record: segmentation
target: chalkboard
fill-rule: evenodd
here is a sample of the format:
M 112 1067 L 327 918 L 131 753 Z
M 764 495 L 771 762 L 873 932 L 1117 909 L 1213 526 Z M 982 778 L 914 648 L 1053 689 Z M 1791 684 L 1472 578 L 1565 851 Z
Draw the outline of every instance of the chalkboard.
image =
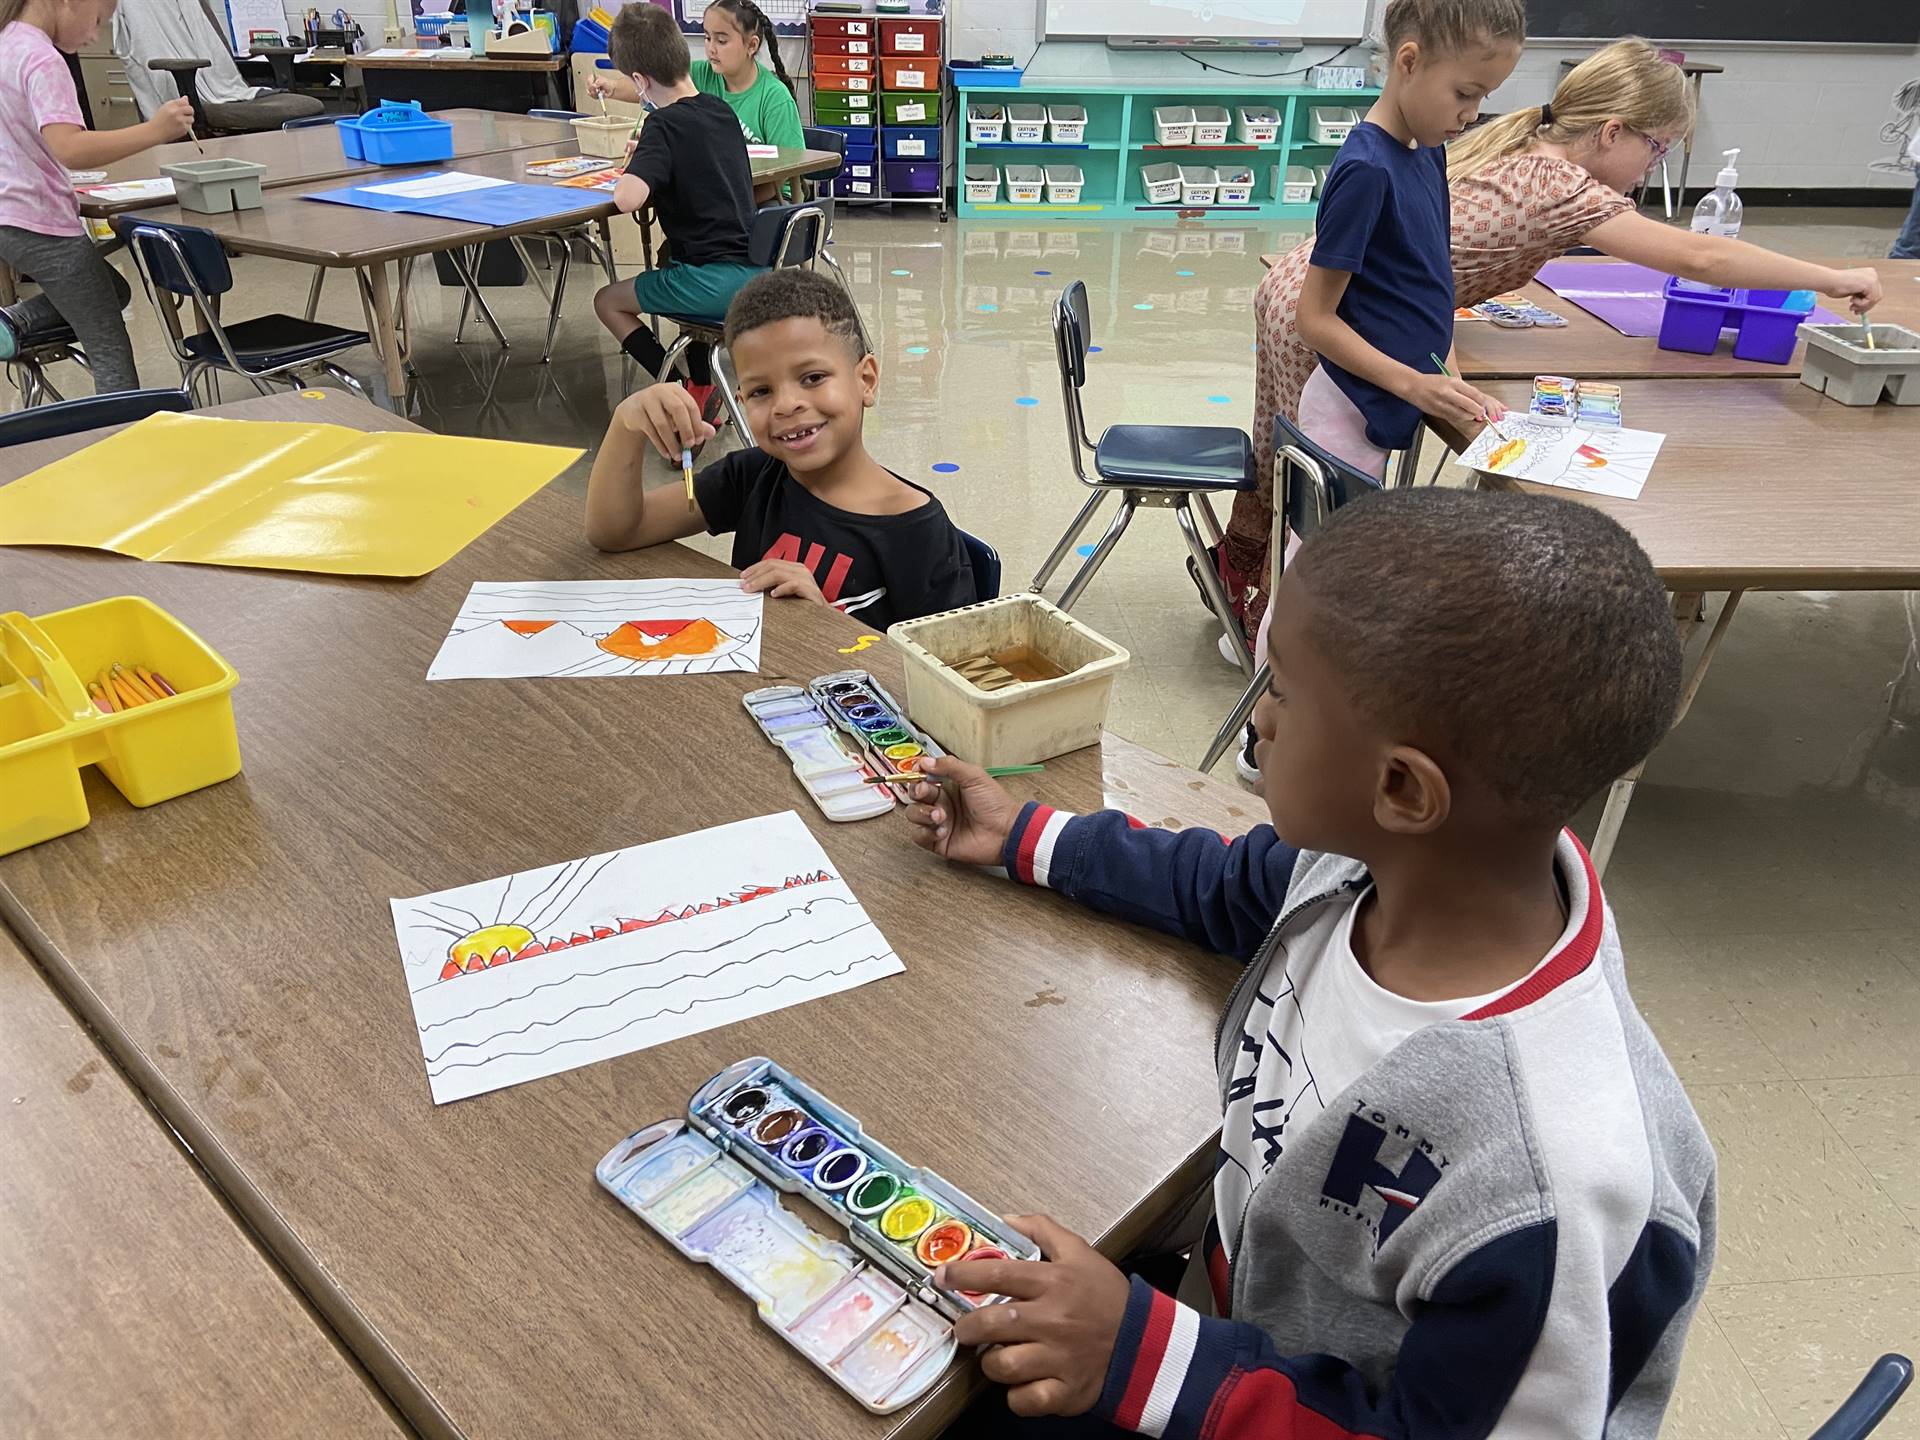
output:
M 1816 4 L 1806 0 L 1527 0 L 1529 38 L 1570 37 L 1608 40 L 1632 33 L 1663 41 L 1769 41 L 1811 43 L 1876 43 L 1912 45 L 1920 41 L 1920 0 L 1844 0 L 1839 4 Z

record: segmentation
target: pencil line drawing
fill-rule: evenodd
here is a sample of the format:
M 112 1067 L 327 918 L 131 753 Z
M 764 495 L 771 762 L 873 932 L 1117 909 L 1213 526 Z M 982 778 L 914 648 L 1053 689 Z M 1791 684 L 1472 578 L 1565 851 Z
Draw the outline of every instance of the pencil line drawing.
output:
M 1662 433 L 1586 425 L 1556 426 L 1510 414 L 1483 430 L 1460 458 L 1466 467 L 1518 480 L 1631 499 L 1639 497 L 1666 437 Z

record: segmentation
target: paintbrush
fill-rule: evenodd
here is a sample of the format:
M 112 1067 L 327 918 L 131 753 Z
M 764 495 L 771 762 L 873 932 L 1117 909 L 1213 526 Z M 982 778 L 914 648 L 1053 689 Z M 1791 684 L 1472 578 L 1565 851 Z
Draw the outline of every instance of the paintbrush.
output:
M 1491 412 L 1483 412 L 1482 417 L 1485 422 L 1503 442 L 1511 439 L 1499 427 L 1492 417 Z M 1448 366 L 1437 354 L 1430 352 L 1430 358 L 1436 365 L 1440 373 L 1449 378 L 1457 378 Z
M 1873 352 L 1876 348 L 1868 313 L 1864 311 L 1861 316 L 1861 323 L 1865 339 L 1866 348 Z
M 691 511 L 696 508 L 692 461 L 690 448 L 683 447 L 681 454 L 681 463 L 685 484 L 687 509 Z
M 914 772 L 894 775 L 869 777 L 864 783 L 869 785 L 882 784 L 912 784 L 916 783 L 941 784 L 948 778 L 926 773 Z M 1040 772 L 1046 768 L 1043 764 L 986 767 L 985 772 L 991 779 Z

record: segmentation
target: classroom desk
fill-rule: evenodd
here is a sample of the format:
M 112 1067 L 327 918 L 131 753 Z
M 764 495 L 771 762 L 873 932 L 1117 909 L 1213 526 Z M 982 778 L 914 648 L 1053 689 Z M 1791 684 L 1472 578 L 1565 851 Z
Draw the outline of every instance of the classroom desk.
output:
M 760 675 L 580 682 L 425 682 L 425 670 L 473 579 L 721 576 L 724 567 L 679 546 L 603 557 L 582 541 L 580 500 L 546 490 L 437 572 L 418 581 L 364 580 L 140 562 L 79 550 L 6 550 L 10 602 L 32 613 L 127 590 L 151 596 L 220 648 L 242 676 L 235 698 L 245 770 L 229 783 L 138 812 L 89 776 L 90 827 L 0 860 L 0 913 L 26 935 L 38 958 L 405 1414 L 427 1436 L 928 1437 L 955 1413 L 978 1374 L 963 1364 L 918 1408 L 872 1417 L 760 1323 L 750 1302 L 709 1269 L 688 1262 L 595 1185 L 591 1167 L 624 1134 L 683 1109 L 695 1088 L 732 1059 L 776 1056 L 863 1118 L 871 1131 L 1003 1211 L 1044 1210 L 1119 1255 L 1210 1176 L 1218 1115 L 1212 1036 L 1235 964 L 984 873 L 948 868 L 910 845 L 900 818 L 827 823 L 740 709 L 740 694 L 777 681 L 863 665 L 899 694 L 898 653 L 885 643 L 850 656 L 860 625 L 818 606 L 770 601 Z M 446 1107 L 431 1105 L 386 900 L 786 809 L 799 812 L 907 964 L 904 974 L 792 1009 Z M 1147 822 L 1244 831 L 1260 814 L 1247 795 L 1113 736 L 1013 782 L 1017 792 L 1074 811 L 1119 803 Z M 414 429 L 387 412 L 333 392 L 244 400 L 218 413 L 332 420 L 371 429 Z M 0 482 L 76 448 L 71 438 L 0 450 Z
M 171 1135 L 52 989 L 4 925 L 0 925 L 0 1179 L 0 1405 L 0 1433 L 46 1440 L 87 1440 L 117 1434 L 252 1440 L 313 1435 L 400 1438 L 403 1432 L 378 1394 L 234 1218 Z
M 416 96 L 422 74 L 469 79 L 513 74 L 542 89 L 546 106 L 559 109 L 563 106 L 559 77 L 569 64 L 566 56 L 558 54 L 537 55 L 523 54 L 477 56 L 469 58 L 423 58 L 362 55 L 347 56 L 345 63 L 350 72 L 360 72 L 358 78 L 371 100 Z M 394 83 L 387 83 L 387 76 L 399 74 Z M 431 104 L 431 96 L 419 97 Z
M 400 170 L 347 159 L 335 127 L 316 126 L 290 131 L 272 131 L 202 140 L 207 158 L 231 158 L 260 162 L 268 167 L 261 180 L 264 190 L 342 179 L 364 179 Z M 452 123 L 453 161 L 441 162 L 442 168 L 479 156 L 572 142 L 575 133 L 567 122 L 471 109 L 434 111 L 434 117 Z M 106 184 L 159 177 L 161 164 L 202 158 L 192 141 L 156 147 L 106 167 Z M 173 203 L 167 199 L 108 202 L 80 195 L 80 212 L 95 219 L 134 209 L 157 209 Z
M 175 204 L 154 210 L 146 218 L 201 227 L 215 234 L 230 252 L 271 256 L 316 266 L 349 268 L 359 272 L 368 328 L 384 367 L 389 395 L 397 397 L 405 392 L 405 347 L 399 332 L 400 312 L 387 262 L 590 222 L 605 222 L 617 213 L 608 192 L 573 188 L 579 208 L 510 225 L 484 225 L 412 214 L 375 211 L 301 198 L 307 190 L 338 188 L 342 181 L 337 175 L 329 181 L 277 188 L 265 194 L 262 207 L 215 216 L 185 211 Z M 534 185 L 558 184 L 526 171 L 528 161 L 578 154 L 570 129 L 564 122 L 521 122 L 556 127 L 567 133 L 559 143 L 532 146 L 427 166 L 386 168 L 383 180 L 450 169 Z M 755 182 L 777 183 L 829 166 L 835 157 L 825 152 L 789 149 L 750 162 Z
M 1705 594 L 1725 591 L 1726 599 L 1688 675 L 1677 723 L 1683 718 L 1746 590 L 1920 590 L 1920 407 L 1845 407 L 1798 383 L 1739 379 L 1695 381 L 1679 386 L 1623 381 L 1623 410 L 1630 426 L 1667 435 L 1640 498 L 1626 500 L 1537 485 L 1523 488 L 1591 503 L 1631 530 L 1674 595 L 1674 614 L 1686 642 L 1700 623 Z M 1643 766 L 1614 784 L 1591 849 L 1597 865 L 1605 868 Z M 1531 382 L 1489 383 L 1487 392 L 1514 409 L 1528 404 Z M 1466 436 L 1446 436 L 1456 453 L 1464 448 Z M 1482 485 L 1512 484 L 1483 475 Z

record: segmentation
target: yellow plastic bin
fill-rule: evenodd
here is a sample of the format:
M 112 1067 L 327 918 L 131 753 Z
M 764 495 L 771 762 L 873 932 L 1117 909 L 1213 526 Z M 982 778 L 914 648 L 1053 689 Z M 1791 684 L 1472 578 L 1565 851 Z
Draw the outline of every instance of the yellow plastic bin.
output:
M 115 597 L 32 619 L 19 612 L 0 614 L 0 855 L 82 828 L 90 821 L 79 776 L 82 767 L 95 764 L 132 805 L 149 806 L 230 778 L 242 768 L 229 694 L 239 678 L 222 657 L 183 624 L 143 597 Z M 142 665 L 164 676 L 178 693 L 137 707 L 102 714 L 89 697 L 84 679 L 115 663 Z
M 982 766 L 1040 762 L 1098 742 L 1110 702 L 1115 675 L 1130 664 L 1130 653 L 1030 591 L 892 625 L 887 631 L 889 641 L 903 652 L 907 709 L 912 720 L 955 755 Z M 1066 673 L 1053 678 L 1016 681 L 985 691 L 950 667 L 978 658 L 1028 651 Z

